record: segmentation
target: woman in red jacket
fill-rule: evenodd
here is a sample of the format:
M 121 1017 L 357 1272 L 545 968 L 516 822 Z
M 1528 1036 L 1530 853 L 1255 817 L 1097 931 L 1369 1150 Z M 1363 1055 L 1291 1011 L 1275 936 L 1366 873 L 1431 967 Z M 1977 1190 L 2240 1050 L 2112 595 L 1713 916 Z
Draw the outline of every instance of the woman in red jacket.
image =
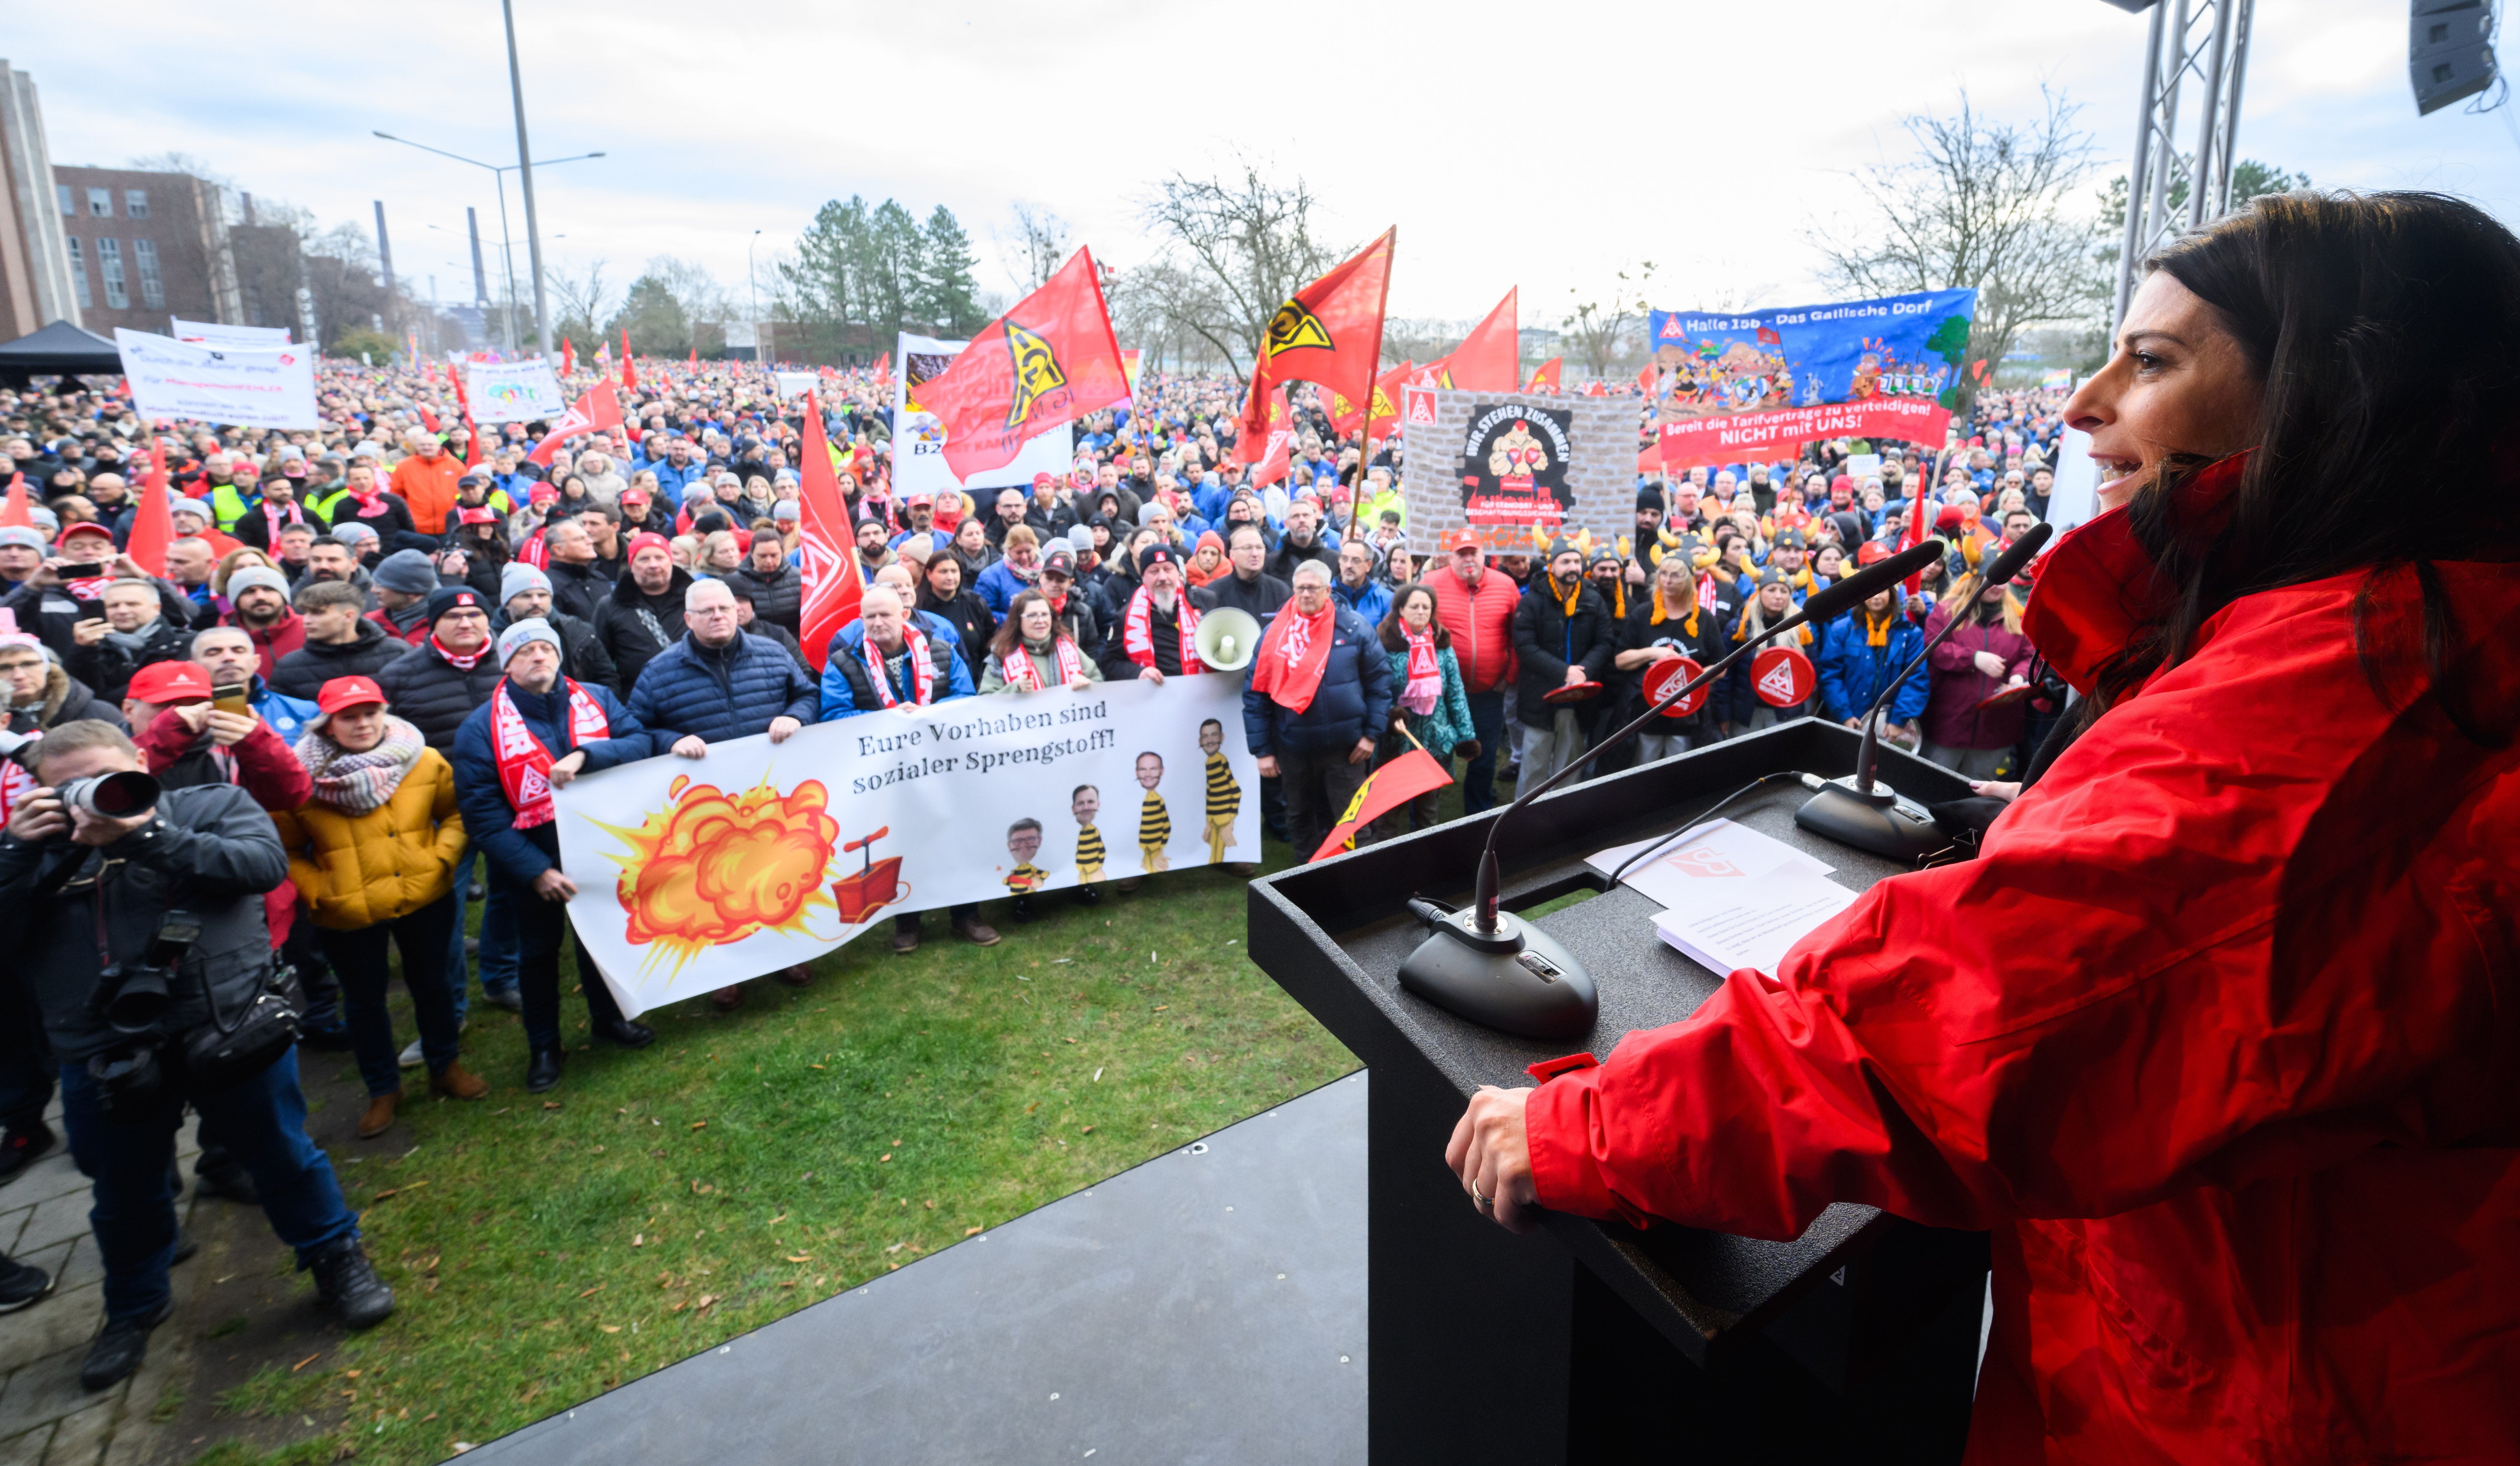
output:
M 2063 539 L 2039 578 L 2027 632 L 2084 697 L 1972 862 L 1885 879 L 1766 973 L 1737 970 L 1688 1022 L 1626 1037 L 1605 1065 L 1474 1097 L 1448 1153 L 1473 1202 L 1519 1228 L 1534 1207 L 1789 1238 L 1835 1200 L 1993 1234 L 1995 1322 L 1975 1399 L 1971 1461 L 2508 1461 L 2520 1456 L 2520 492 L 2508 448 L 2520 369 L 2520 241 L 2471 205 L 2431 195 L 2271 196 L 2155 256 L 2105 366 L 2066 409 L 2106 470 L 2102 514 Z M 2476 519 L 2399 513 L 2408 494 L 2440 481 L 2493 485 Z

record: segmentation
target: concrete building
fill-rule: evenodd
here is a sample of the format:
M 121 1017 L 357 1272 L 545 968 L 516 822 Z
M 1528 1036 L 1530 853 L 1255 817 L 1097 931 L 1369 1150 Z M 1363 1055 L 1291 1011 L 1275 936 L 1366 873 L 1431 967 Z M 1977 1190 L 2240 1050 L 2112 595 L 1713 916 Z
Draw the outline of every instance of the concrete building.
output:
M 59 320 L 86 326 L 69 267 L 68 246 L 55 191 L 38 92 L 30 76 L 0 58 L 0 339 L 15 339 Z
M 52 167 L 54 212 L 67 246 L 72 291 L 86 328 L 106 335 L 118 327 L 162 334 L 169 333 L 171 318 L 233 323 L 242 319 L 237 273 L 219 191 L 212 185 L 184 173 L 75 166 Z

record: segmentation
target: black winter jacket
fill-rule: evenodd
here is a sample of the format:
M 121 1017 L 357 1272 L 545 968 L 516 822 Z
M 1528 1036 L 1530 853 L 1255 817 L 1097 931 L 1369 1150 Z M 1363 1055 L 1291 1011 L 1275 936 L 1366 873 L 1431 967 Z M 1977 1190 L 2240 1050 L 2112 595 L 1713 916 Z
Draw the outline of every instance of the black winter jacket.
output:
M 137 649 L 126 649 L 106 639 L 74 649 L 64 661 L 68 671 L 95 690 L 96 694 L 118 707 L 124 698 L 133 676 L 140 668 L 161 662 L 183 660 L 189 658 L 193 629 L 161 615 L 144 630 Z
M 611 595 L 615 584 L 595 563 L 577 564 L 553 560 L 544 567 L 553 587 L 553 604 L 557 611 L 591 622 L 603 600 Z
M 641 592 L 634 577 L 624 574 L 598 605 L 592 624 L 616 669 L 612 686 L 626 697 L 649 661 L 684 636 L 684 599 L 694 577 L 679 566 L 673 569 L 668 589 L 652 597 Z
M 485 702 L 502 678 L 495 652 L 486 647 L 469 672 L 447 661 L 431 642 L 410 647 L 376 676 L 393 713 L 419 729 L 428 746 L 444 753 L 452 747 L 457 731 L 473 709 Z
M 752 600 L 757 619 L 774 623 L 793 634 L 799 631 L 803 589 L 801 570 L 783 561 L 775 573 L 764 575 L 747 564 L 739 567 L 726 577 L 730 584 L 742 589 Z
M 348 644 L 324 644 L 308 640 L 301 647 L 279 658 L 266 679 L 271 689 L 287 696 L 315 700 L 324 683 L 343 676 L 377 676 L 388 664 L 410 649 L 409 644 L 387 635 L 382 625 L 364 618 L 357 623 L 357 638 Z
M 616 679 L 617 669 L 590 622 L 556 609 L 542 618 L 562 639 L 562 675 L 577 681 L 612 687 Z M 518 619 L 503 606 L 492 618 L 493 641 Z
M 1549 728 L 1557 709 L 1544 700 L 1547 693 L 1564 685 L 1568 665 L 1581 662 L 1590 680 L 1604 680 L 1622 641 L 1622 630 L 1613 620 L 1609 606 L 1589 583 L 1581 588 L 1572 617 L 1552 592 L 1553 582 L 1545 572 L 1537 572 L 1519 600 L 1511 623 L 1518 664 L 1516 710 L 1519 721 L 1530 728 Z M 1579 703 L 1579 715 L 1588 711 Z
M 130 963 L 144 956 L 167 911 L 182 909 L 202 918 L 202 933 L 181 964 L 165 1027 L 179 1033 L 208 1017 L 204 986 L 229 1023 L 240 1013 L 271 962 L 263 896 L 287 879 L 287 858 L 269 815 L 242 788 L 223 783 L 166 790 L 159 798 L 158 822 L 100 849 L 76 845 L 63 837 L 30 844 L 0 833 L 0 909 L 13 912 L 12 966 L 40 1009 L 56 1060 L 78 1063 L 122 1042 L 88 1006 L 106 959 Z

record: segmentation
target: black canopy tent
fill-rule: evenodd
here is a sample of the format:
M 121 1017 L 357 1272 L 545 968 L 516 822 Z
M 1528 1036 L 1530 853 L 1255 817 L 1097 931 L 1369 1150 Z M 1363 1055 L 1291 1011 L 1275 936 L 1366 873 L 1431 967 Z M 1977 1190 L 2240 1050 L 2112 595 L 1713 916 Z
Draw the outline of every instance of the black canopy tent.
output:
M 0 344 L 0 383 L 25 387 L 34 376 L 120 375 L 123 367 L 115 342 L 60 319 L 33 333 Z

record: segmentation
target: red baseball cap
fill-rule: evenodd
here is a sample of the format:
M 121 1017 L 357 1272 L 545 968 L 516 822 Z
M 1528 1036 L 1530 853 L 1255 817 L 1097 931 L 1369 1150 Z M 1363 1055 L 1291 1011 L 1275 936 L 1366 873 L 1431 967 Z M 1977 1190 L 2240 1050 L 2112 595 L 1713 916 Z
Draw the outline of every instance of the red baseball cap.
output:
M 1473 529 L 1465 526 L 1445 537 L 1443 547 L 1447 553 L 1457 553 L 1462 550 L 1475 550 L 1483 548 L 1478 535 Z
M 317 703 L 320 711 L 326 717 L 349 707 L 372 703 L 382 704 L 387 700 L 377 683 L 371 677 L 352 675 L 333 679 L 323 684 L 318 692 Z
M 617 497 L 622 502 L 636 501 L 642 503 L 650 502 L 651 496 L 647 489 L 634 485 L 622 489 Z
M 498 522 L 498 513 L 484 505 L 483 507 L 463 508 L 459 511 L 459 522 L 463 524 L 494 524 Z
M 111 542 L 112 538 L 112 531 L 102 524 L 91 521 L 75 521 L 62 528 L 57 543 L 66 544 L 68 538 L 77 534 L 92 534 L 102 536 Z
M 626 548 L 624 558 L 625 562 L 632 559 L 645 549 L 653 548 L 672 555 L 671 544 L 662 536 L 651 531 L 644 531 L 633 536 Z
M 196 699 L 207 699 L 214 693 L 207 670 L 191 661 L 164 661 L 141 667 L 130 680 L 127 696 L 135 700 L 158 706 Z

